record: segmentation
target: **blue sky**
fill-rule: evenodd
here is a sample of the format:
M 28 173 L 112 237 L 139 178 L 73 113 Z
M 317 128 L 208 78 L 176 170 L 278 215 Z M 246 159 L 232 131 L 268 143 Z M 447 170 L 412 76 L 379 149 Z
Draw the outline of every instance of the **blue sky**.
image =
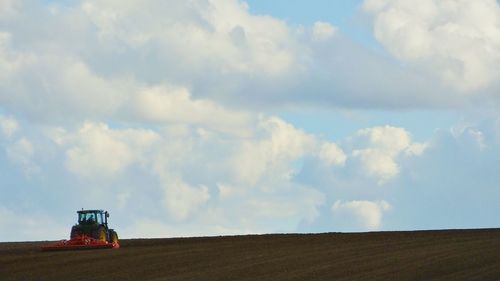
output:
M 496 0 L 460 1 L 361 0 L 357 1 L 282 1 L 196 0 L 192 1 L 154 0 L 137 1 L 83 0 L 30 2 L 8 0 L 0 4 L 0 221 L 0 242 L 66 238 L 80 208 L 109 209 L 111 220 L 121 237 L 163 237 L 288 232 L 362 231 L 498 227 L 500 188 L 500 70 L 500 6 Z
M 265 14 L 285 20 L 291 24 L 302 25 L 310 25 L 317 21 L 328 21 L 337 26 L 344 27 L 348 27 L 352 19 L 362 3 L 362 1 L 332 1 L 320 0 L 307 3 L 303 1 L 290 1 L 280 0 L 271 2 L 262 0 L 254 0 L 250 1 L 246 1 L 249 5 L 251 12 L 258 14 Z

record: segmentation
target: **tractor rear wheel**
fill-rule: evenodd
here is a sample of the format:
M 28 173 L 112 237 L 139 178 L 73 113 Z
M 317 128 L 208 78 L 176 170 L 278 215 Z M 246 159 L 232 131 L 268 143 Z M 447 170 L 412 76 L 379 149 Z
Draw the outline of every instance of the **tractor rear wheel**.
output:
M 72 239 L 80 235 L 81 235 L 81 233 L 79 229 L 77 227 L 73 226 L 71 230 L 70 239 Z
M 106 229 L 102 226 L 100 226 L 93 234 L 93 238 L 100 241 L 106 242 L 107 238 L 107 236 Z
M 110 233 L 110 240 L 109 242 L 117 244 L 119 242 L 117 233 L 113 230 L 111 230 Z

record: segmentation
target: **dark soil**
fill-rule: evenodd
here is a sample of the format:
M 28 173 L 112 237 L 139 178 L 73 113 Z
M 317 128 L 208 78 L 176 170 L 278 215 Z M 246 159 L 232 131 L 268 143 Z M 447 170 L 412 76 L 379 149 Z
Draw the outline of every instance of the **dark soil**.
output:
M 41 252 L 39 248 L 44 242 L 0 243 L 0 280 L 48 280 L 52 281 L 67 280 L 253 280 L 500 280 L 500 229 L 484 229 L 480 230 L 463 230 L 345 234 L 334 233 L 302 235 L 298 234 L 171 239 L 150 239 L 122 240 L 120 249 L 53 252 Z

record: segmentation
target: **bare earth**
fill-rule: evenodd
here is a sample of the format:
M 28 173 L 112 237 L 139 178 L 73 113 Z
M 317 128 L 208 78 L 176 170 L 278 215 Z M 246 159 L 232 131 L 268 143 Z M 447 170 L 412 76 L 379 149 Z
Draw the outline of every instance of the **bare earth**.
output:
M 484 229 L 480 230 L 464 230 L 343 234 L 336 233 L 301 235 L 297 234 L 200 238 L 122 240 L 122 249 L 55 252 L 40 252 L 39 247 L 44 242 L 0 243 L 0 280 L 49 280 L 53 281 L 66 280 L 476 280 L 500 280 L 500 229 Z

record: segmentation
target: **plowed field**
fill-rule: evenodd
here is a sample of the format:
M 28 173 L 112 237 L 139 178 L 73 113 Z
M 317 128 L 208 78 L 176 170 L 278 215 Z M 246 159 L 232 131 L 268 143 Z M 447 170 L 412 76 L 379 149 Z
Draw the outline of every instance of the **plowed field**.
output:
M 278 280 L 500 280 L 500 229 L 484 229 L 480 230 L 464 230 L 343 234 L 336 233 L 299 235 L 295 234 L 171 239 L 141 239 L 120 241 L 122 248 L 115 250 L 98 250 L 55 252 L 40 252 L 39 247 L 43 242 L 9 243 L 0 243 L 0 280 L 48 280 L 52 281 L 73 280 Z

